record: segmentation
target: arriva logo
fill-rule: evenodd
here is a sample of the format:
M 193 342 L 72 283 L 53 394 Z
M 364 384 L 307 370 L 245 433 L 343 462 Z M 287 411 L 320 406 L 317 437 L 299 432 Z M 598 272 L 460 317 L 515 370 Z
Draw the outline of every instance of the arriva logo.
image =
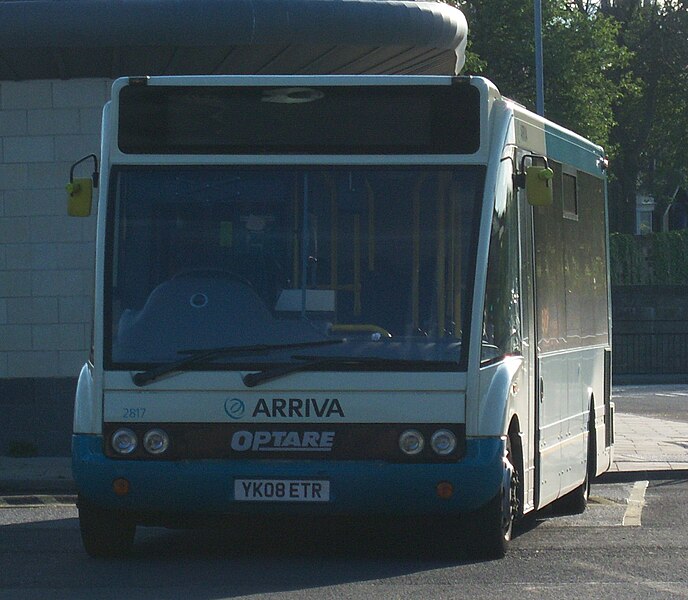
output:
M 237 398 L 229 398 L 225 401 L 224 408 L 225 412 L 231 419 L 235 420 L 239 420 L 244 416 L 246 409 L 245 405 L 243 401 Z
M 256 417 L 260 416 L 270 418 L 309 418 L 313 417 L 324 418 L 331 418 L 333 417 L 344 418 L 345 414 L 337 398 L 326 398 L 322 399 L 310 398 L 274 398 L 267 400 L 264 398 L 260 398 L 257 403 L 251 417 Z

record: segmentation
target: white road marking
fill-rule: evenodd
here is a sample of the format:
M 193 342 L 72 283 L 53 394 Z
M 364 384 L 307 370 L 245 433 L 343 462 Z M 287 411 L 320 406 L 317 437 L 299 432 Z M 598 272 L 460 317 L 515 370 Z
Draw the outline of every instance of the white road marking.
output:
M 628 500 L 628 505 L 623 518 L 622 526 L 633 526 L 637 527 L 641 526 L 641 521 L 642 511 L 645 504 L 645 494 L 649 483 L 646 479 L 645 481 L 637 481 L 634 485 Z

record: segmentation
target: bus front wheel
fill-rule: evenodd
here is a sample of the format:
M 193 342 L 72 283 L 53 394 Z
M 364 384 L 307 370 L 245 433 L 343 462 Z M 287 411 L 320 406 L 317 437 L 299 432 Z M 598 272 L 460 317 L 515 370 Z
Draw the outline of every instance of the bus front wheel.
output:
M 80 498 L 78 503 L 79 521 L 82 540 L 85 550 L 90 556 L 95 558 L 120 557 L 127 555 L 132 548 L 135 536 L 136 522 L 116 511 L 99 508 L 85 501 Z
M 470 554 L 477 558 L 492 559 L 505 557 L 512 534 L 514 521 L 519 511 L 519 471 L 514 465 L 514 457 L 510 437 L 508 437 L 504 462 L 504 479 L 499 491 L 488 503 L 471 515 L 468 532 L 469 536 L 468 542 Z

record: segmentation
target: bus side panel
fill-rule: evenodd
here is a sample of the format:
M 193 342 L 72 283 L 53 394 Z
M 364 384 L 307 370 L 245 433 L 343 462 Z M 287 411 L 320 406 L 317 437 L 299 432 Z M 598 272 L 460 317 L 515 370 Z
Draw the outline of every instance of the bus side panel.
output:
M 540 362 L 543 394 L 540 406 L 541 504 L 545 505 L 579 486 L 585 477 L 587 464 L 588 432 L 590 407 L 593 407 L 597 417 L 596 398 L 603 396 L 604 382 L 604 351 L 599 348 L 583 349 L 542 356 Z M 604 441 L 604 429 L 595 428 L 596 440 Z M 604 460 L 604 448 L 598 445 L 598 456 L 601 450 L 602 458 L 597 458 L 597 464 Z M 604 418 L 596 420 L 604 425 Z
M 606 213 L 603 177 L 590 174 L 596 166 L 596 155 L 575 141 L 547 133 L 547 148 L 554 174 L 553 183 L 554 201 L 552 206 L 533 208 L 534 235 L 537 344 L 539 372 L 538 415 L 539 429 L 540 507 L 579 486 L 584 481 L 588 459 L 589 410 L 606 398 L 605 354 L 610 346 L 608 288 Z M 596 473 L 611 453 L 597 443 Z M 597 441 L 606 436 L 596 427 L 595 432 Z M 596 424 L 605 428 L 603 419 Z
M 561 447 L 562 438 L 561 403 L 566 401 L 568 372 L 566 356 L 554 355 L 538 358 L 539 386 L 540 391 L 537 408 L 538 416 L 539 488 L 539 505 L 544 506 L 558 497 L 560 489 L 561 472 L 565 466 L 563 462 Z
M 588 437 L 593 434 L 588 431 L 590 420 L 590 409 L 594 407 L 595 399 L 602 396 L 604 384 L 604 350 L 599 348 L 582 349 L 568 355 L 569 387 L 567 408 L 565 419 L 562 423 L 563 434 L 562 443 L 562 452 L 567 469 L 562 472 L 561 494 L 565 494 L 578 486 L 585 476 L 588 465 L 588 445 L 592 440 Z

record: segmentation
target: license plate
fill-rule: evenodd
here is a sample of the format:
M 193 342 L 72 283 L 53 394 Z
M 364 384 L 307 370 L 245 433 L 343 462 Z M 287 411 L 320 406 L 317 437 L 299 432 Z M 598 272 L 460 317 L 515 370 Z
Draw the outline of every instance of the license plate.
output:
M 234 497 L 236 501 L 295 502 L 328 502 L 330 498 L 330 482 L 326 480 L 268 479 L 237 479 L 234 483 Z

